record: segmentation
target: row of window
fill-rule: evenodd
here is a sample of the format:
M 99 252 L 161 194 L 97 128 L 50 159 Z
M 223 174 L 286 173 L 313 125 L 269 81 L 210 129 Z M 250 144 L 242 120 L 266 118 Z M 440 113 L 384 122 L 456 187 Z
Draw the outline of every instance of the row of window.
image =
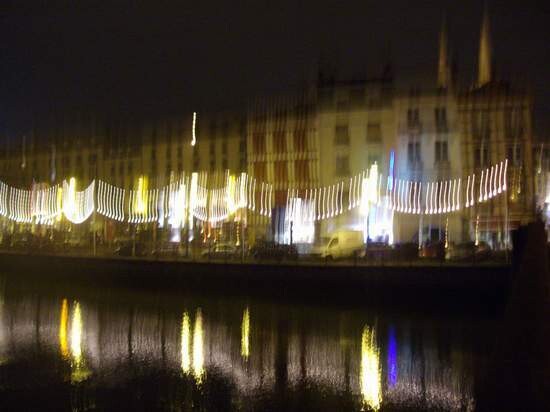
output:
M 306 131 L 301 129 L 293 131 L 292 135 L 293 149 L 297 152 L 302 152 L 308 150 L 307 137 Z M 287 131 L 275 131 L 273 134 L 273 150 L 277 153 L 285 153 L 288 151 L 287 144 Z M 266 152 L 266 134 L 263 132 L 255 132 L 252 137 L 253 150 L 254 154 L 262 154 Z M 243 149 L 246 150 L 246 143 L 244 143 Z
M 309 166 L 308 160 L 301 159 L 293 161 L 294 167 L 294 181 L 309 181 L 310 177 Z M 288 170 L 289 162 L 285 161 L 274 161 L 274 176 L 276 182 L 288 182 Z M 267 181 L 267 162 L 264 161 L 254 162 L 254 177 L 260 181 Z
M 435 126 L 437 131 L 443 133 L 448 131 L 447 113 L 446 108 L 442 107 L 438 107 L 434 109 Z M 417 128 L 421 126 L 419 108 L 409 108 L 407 111 L 407 124 L 409 128 Z
M 378 143 L 382 141 L 382 134 L 381 127 L 380 123 L 368 123 L 366 130 L 366 139 L 367 143 Z M 350 145 L 350 134 L 348 125 L 336 125 L 335 130 L 335 139 L 334 141 L 336 145 Z

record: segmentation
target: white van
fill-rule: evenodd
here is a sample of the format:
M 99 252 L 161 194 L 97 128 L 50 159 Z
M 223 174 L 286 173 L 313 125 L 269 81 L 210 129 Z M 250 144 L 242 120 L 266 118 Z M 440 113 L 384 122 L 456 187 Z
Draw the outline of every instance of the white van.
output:
M 360 253 L 364 252 L 363 231 L 342 230 L 333 233 L 326 244 L 320 246 L 316 251 L 316 255 L 322 258 L 337 259 L 351 257 L 356 253 L 360 254 Z

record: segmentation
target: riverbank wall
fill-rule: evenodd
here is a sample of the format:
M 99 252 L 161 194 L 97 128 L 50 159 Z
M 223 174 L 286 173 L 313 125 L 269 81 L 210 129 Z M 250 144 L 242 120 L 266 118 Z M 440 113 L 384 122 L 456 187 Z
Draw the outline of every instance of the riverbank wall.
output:
M 142 289 L 154 293 L 170 290 L 178 290 L 199 293 L 245 296 L 290 301 L 354 302 L 399 307 L 443 305 L 460 309 L 471 307 L 491 308 L 505 305 L 509 295 L 511 268 L 505 265 L 471 266 L 342 266 L 266 264 L 210 263 L 62 256 L 30 255 L 1 253 L 0 264 L 3 271 L 35 283 L 69 282 L 111 288 L 120 287 Z

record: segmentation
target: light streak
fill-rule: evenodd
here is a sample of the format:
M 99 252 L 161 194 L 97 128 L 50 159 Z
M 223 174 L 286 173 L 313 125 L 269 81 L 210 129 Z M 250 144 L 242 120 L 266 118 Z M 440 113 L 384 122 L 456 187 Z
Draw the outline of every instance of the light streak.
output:
M 193 112 L 192 129 L 192 137 L 191 146 L 195 146 L 196 142 L 196 124 L 197 116 L 196 112 Z
M 243 315 L 241 325 L 241 356 L 246 360 L 248 360 L 250 353 L 250 315 L 248 307 L 243 311 Z
M 183 373 L 189 373 L 191 365 L 191 326 L 189 316 L 187 312 L 184 312 L 182 316 L 181 342 L 181 365 Z
M 361 344 L 360 384 L 363 402 L 371 408 L 376 411 L 380 409 L 382 399 L 381 380 L 381 374 L 379 362 L 380 352 L 376 344 L 376 337 L 374 327 L 372 329 L 365 325 L 363 329 Z

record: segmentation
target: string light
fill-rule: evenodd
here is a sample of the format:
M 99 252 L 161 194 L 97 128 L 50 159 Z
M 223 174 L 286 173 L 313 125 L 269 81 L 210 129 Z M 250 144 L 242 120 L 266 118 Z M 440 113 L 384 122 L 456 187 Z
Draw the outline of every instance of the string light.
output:
M 195 146 L 196 142 L 196 122 L 197 116 L 196 112 L 193 112 L 192 129 L 192 137 L 191 146 Z

